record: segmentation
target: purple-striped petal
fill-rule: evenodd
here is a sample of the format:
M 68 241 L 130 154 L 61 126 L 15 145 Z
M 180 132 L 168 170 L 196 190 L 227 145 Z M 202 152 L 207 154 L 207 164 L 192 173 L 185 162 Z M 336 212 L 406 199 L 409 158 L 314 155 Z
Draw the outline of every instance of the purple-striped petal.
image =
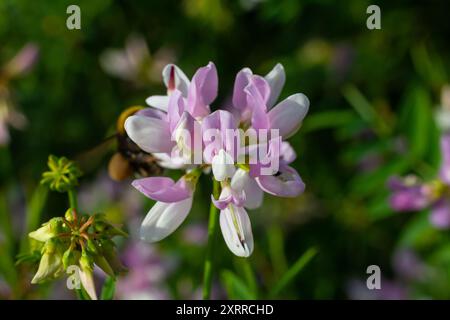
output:
M 189 80 L 183 71 L 177 66 L 173 64 L 169 64 L 164 67 L 162 72 L 163 80 L 165 85 L 168 89 L 169 94 L 176 89 L 182 93 L 185 98 L 188 94 L 188 89 L 190 84 Z

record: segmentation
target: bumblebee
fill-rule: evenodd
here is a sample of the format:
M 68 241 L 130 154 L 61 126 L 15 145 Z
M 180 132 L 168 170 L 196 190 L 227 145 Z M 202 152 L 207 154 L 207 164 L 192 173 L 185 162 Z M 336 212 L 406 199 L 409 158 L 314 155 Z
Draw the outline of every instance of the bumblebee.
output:
M 129 138 L 125 130 L 124 125 L 126 119 L 140 110 L 144 108 L 140 106 L 134 106 L 128 108 L 122 112 L 118 118 L 116 126 L 117 132 L 115 136 L 117 144 L 117 150 L 110 160 L 108 166 L 108 173 L 111 178 L 116 181 L 121 181 L 135 174 L 144 177 L 159 175 L 162 173 L 163 169 L 158 165 L 157 160 L 153 155 L 142 150 Z

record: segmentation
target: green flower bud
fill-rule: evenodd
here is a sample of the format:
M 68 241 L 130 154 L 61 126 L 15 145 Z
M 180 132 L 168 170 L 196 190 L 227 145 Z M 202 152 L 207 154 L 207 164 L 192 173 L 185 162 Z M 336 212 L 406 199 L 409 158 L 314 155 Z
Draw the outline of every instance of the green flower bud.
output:
M 36 240 L 41 242 L 45 242 L 50 239 L 54 237 L 63 230 L 63 222 L 62 218 L 52 218 L 51 220 L 46 223 L 45 223 L 38 229 L 30 233 L 29 232 L 29 237 Z
M 100 268 L 107 274 L 112 277 L 115 278 L 115 274 L 113 269 L 105 258 L 105 257 L 102 256 L 98 254 L 94 256 L 94 258 L 95 264 Z
M 62 254 L 59 241 L 53 239 L 49 239 L 46 243 L 43 248 L 43 253 L 40 262 L 39 267 L 36 273 L 31 282 L 33 284 L 41 282 L 45 280 L 53 279 L 59 277 L 63 273 Z
M 95 222 L 93 225 L 96 232 L 100 233 L 108 238 L 111 238 L 115 236 L 119 236 L 128 237 L 128 234 L 122 230 L 118 227 L 106 220 L 106 218 L 104 214 L 96 214 L 95 217 Z
M 88 240 L 87 241 L 87 248 L 89 252 L 93 254 L 97 254 L 98 252 L 97 246 L 96 245 L 94 241 L 90 239 Z
M 79 168 L 71 161 L 64 157 L 58 158 L 50 154 L 48 161 L 48 166 L 50 170 L 43 173 L 41 181 L 41 184 L 45 184 L 49 186 L 51 190 L 62 192 L 66 192 L 70 189 L 78 185 L 78 179 L 82 174 Z
M 122 264 L 116 252 L 114 242 L 110 240 L 105 240 L 101 242 L 101 251 L 102 255 L 108 263 L 113 270 L 116 275 L 127 272 L 127 268 Z
M 62 261 L 64 269 L 65 271 L 69 266 L 74 265 L 78 265 L 79 261 L 81 257 L 81 252 L 77 250 L 73 250 L 70 248 L 64 252 L 62 259 Z
M 80 279 L 83 286 L 86 291 L 92 300 L 97 300 L 97 296 L 96 294 L 93 276 L 93 272 L 94 262 L 93 258 L 84 250 L 81 257 L 79 262 L 80 264 L 81 271 L 80 272 Z
M 75 219 L 74 210 L 73 208 L 69 208 L 66 212 L 64 216 L 67 221 L 69 222 L 73 222 Z

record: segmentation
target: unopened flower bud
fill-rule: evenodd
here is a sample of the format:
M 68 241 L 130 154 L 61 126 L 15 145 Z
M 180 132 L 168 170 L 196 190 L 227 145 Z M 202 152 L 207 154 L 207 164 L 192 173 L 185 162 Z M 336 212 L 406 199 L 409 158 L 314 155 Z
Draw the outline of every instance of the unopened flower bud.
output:
M 93 276 L 94 260 L 91 255 L 88 254 L 86 250 L 84 250 L 79 261 L 80 267 L 81 268 L 80 275 L 80 279 L 83 286 L 86 291 L 92 300 L 97 300 L 97 296 L 96 294 Z
M 50 170 L 43 173 L 42 177 L 41 184 L 45 184 L 49 186 L 51 190 L 62 192 L 66 192 L 70 189 L 78 185 L 78 179 L 82 174 L 79 168 L 71 161 L 64 157 L 58 158 L 50 154 L 48 161 L 48 166 Z
M 41 242 L 45 242 L 50 239 L 57 235 L 58 233 L 62 231 L 63 220 L 60 218 L 52 218 L 51 220 L 46 223 L 45 223 L 38 229 L 30 233 L 29 232 L 29 237 Z
M 81 255 L 81 252 L 77 250 L 73 250 L 70 248 L 64 252 L 62 259 L 62 261 L 64 269 L 67 269 L 69 266 L 74 265 L 78 265 Z
M 34 284 L 41 282 L 45 280 L 57 278 L 63 271 L 62 259 L 62 255 L 61 250 L 59 247 L 59 241 L 55 239 L 51 239 L 47 241 L 42 250 L 43 252 L 40 262 L 38 270 L 35 275 L 31 282 Z

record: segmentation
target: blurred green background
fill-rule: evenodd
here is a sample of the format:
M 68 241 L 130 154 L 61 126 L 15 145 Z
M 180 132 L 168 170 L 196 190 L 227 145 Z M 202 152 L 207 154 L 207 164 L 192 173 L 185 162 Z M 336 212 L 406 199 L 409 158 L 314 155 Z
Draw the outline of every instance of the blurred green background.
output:
M 450 47 L 449 4 L 445 1 L 352 1 L 244 0 L 237 1 L 203 0 L 165 1 L 86 0 L 76 1 L 81 9 L 81 30 L 68 30 L 66 9 L 73 1 L 0 0 L 0 65 L 6 65 L 24 45 L 31 43 L 39 47 L 39 56 L 30 71 L 3 84 L 13 102 L 8 106 L 26 117 L 27 125 L 20 130 L 10 127 L 10 141 L 0 146 L 0 209 L 3 213 L 0 230 L 0 298 L 74 298 L 63 283 L 39 287 L 28 285 L 33 269 L 12 265 L 28 229 L 65 212 L 67 204 L 64 196 L 52 193 L 47 196 L 37 187 L 49 154 L 63 155 L 79 161 L 85 174 L 80 187 L 81 206 L 87 210 L 102 211 L 127 226 L 132 238 L 120 246 L 125 262 L 135 263 L 146 272 L 145 282 L 132 271 L 117 289 L 117 298 L 196 298 L 200 287 L 205 246 L 203 235 L 208 213 L 210 187 L 206 178 L 197 194 L 194 209 L 187 221 L 173 236 L 153 246 L 138 244 L 132 236 L 150 206 L 128 183 L 113 183 L 105 174 L 115 144 L 100 145 L 114 130 L 117 117 L 129 105 L 144 105 L 146 97 L 165 91 L 159 76 L 164 63 L 175 62 L 191 77 L 197 68 L 213 60 L 219 72 L 219 96 L 213 107 L 223 106 L 230 98 L 235 75 L 242 67 L 250 67 L 255 73 L 266 74 L 278 61 L 284 65 L 288 77 L 281 98 L 300 91 L 311 100 L 310 111 L 300 131 L 290 141 L 299 155 L 294 165 L 307 185 L 306 193 L 295 199 L 282 199 L 266 196 L 263 207 L 250 213 L 255 236 L 255 251 L 248 261 L 233 257 L 222 241 L 218 241 L 217 258 L 219 268 L 215 282 L 215 297 L 234 298 L 338 299 L 357 298 L 450 298 L 450 238 L 447 231 L 434 229 L 428 222 L 427 212 L 398 214 L 389 209 L 386 182 L 390 176 L 414 172 L 425 178 L 434 177 L 440 161 L 438 128 L 434 114 L 441 105 L 441 90 L 448 82 Z M 148 57 L 144 48 L 136 49 L 139 63 L 136 70 L 121 70 L 112 57 L 134 40 L 148 45 Z M 366 268 L 374 263 L 382 269 L 382 290 L 374 292 L 365 288 Z M 368 30 L 366 9 L 372 3 L 381 7 L 381 30 Z M 41 212 L 38 221 L 32 221 L 31 212 Z M 278 281 L 287 274 L 286 286 Z

